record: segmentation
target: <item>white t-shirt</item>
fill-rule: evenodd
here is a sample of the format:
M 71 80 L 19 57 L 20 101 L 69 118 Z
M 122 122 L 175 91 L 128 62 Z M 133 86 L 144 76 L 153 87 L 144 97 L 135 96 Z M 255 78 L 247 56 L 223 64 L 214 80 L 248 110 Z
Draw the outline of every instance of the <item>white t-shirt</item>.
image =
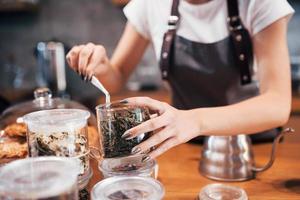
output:
M 228 15 L 227 8 L 227 0 L 212 0 L 206 3 L 200 4 L 191 4 L 184 0 L 180 0 L 179 12 L 181 17 L 179 26 L 177 30 L 177 34 L 185 38 L 196 42 L 207 43 L 211 43 L 216 42 L 228 37 L 229 33 L 226 19 Z M 128 20 L 142 36 L 152 41 L 157 58 L 159 58 L 162 44 L 163 36 L 167 29 L 167 23 L 171 10 L 172 0 L 131 0 L 128 5 L 124 8 L 124 13 Z M 240 16 L 244 25 L 249 31 L 252 36 L 279 19 L 291 14 L 295 11 L 286 0 L 239 0 L 239 8 Z

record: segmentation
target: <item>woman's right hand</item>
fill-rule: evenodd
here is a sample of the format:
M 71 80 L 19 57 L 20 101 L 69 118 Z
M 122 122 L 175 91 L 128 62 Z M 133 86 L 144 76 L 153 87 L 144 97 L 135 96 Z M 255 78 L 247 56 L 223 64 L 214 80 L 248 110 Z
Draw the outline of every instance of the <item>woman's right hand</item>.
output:
M 87 43 L 89 44 L 75 46 L 69 51 L 66 57 L 68 63 L 70 67 L 80 75 L 85 80 L 90 80 L 93 75 L 96 75 L 97 77 L 105 75 L 111 71 L 112 69 L 104 47 L 100 45 L 96 45 L 92 43 Z

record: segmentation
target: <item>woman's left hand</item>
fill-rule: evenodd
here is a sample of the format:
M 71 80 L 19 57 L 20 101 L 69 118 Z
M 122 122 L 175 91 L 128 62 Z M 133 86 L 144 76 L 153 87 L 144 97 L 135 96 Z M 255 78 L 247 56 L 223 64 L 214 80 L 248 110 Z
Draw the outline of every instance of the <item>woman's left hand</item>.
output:
M 162 102 L 146 97 L 136 97 L 132 98 L 129 98 L 122 101 L 127 103 L 131 105 L 146 106 L 152 111 L 158 113 L 158 116 L 151 119 L 135 127 L 128 130 L 124 133 L 122 137 L 127 139 L 131 139 L 141 134 L 152 131 L 155 133 L 149 138 L 147 140 L 136 146 L 132 149 L 132 153 L 135 154 L 145 152 L 153 147 L 155 147 L 153 151 L 151 151 L 146 159 L 154 158 L 158 156 L 173 147 L 179 144 L 184 143 L 197 136 L 200 134 L 198 121 L 197 117 L 193 116 L 193 111 L 191 110 L 187 111 L 183 110 L 179 110 L 175 108 L 164 102 Z

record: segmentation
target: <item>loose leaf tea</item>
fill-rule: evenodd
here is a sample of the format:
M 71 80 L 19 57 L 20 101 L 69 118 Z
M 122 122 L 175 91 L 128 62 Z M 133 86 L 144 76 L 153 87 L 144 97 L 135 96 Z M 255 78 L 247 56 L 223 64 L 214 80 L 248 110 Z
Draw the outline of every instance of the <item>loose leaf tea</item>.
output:
M 136 163 L 131 164 L 127 163 L 129 164 L 125 164 L 112 168 L 112 171 L 117 172 L 126 172 L 136 170 L 142 167 L 142 164 L 134 164 Z
M 105 111 L 105 116 L 100 116 L 100 127 L 102 135 L 102 145 L 104 154 L 104 158 L 110 158 L 126 156 L 130 155 L 132 148 L 140 143 L 149 137 L 151 133 L 146 133 L 139 135 L 139 136 L 129 140 L 122 138 L 122 136 L 126 130 L 130 129 L 151 118 L 149 112 L 146 108 L 125 106 L 121 108 L 115 109 L 115 106 Z
M 87 189 L 82 189 L 84 190 L 80 190 L 79 193 L 79 200 L 89 200 L 90 199 L 90 195 Z
M 133 189 L 131 190 L 121 190 L 109 195 L 108 198 L 111 200 L 130 200 L 143 199 L 149 196 L 150 195 L 146 192 L 141 190 Z
M 82 132 L 86 131 L 84 127 L 71 132 L 55 132 L 49 133 L 37 132 L 29 131 L 29 154 L 31 157 L 44 156 L 54 156 L 73 157 L 77 157 L 80 162 L 81 168 L 80 174 L 82 175 L 88 171 L 89 167 L 88 144 L 88 140 L 84 133 Z

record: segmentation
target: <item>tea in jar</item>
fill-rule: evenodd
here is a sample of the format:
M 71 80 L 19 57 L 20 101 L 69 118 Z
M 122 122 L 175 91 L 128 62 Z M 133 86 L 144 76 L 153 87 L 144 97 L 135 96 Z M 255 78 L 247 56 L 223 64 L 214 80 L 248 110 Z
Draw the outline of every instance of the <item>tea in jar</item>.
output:
M 24 120 L 27 125 L 27 130 L 29 154 L 30 157 L 46 156 L 50 156 L 71 157 L 77 159 L 81 164 L 79 181 L 81 177 L 86 177 L 87 174 L 91 173 L 89 162 L 89 150 L 87 128 L 87 120 L 91 114 L 87 111 L 78 109 L 54 109 L 52 110 L 47 110 L 30 113 L 24 116 Z
M 131 151 L 133 147 L 139 144 L 149 137 L 152 133 L 144 133 L 134 138 L 128 140 L 122 137 L 124 132 L 150 119 L 150 115 L 149 110 L 145 107 L 134 106 L 123 103 L 113 103 L 111 104 L 106 104 L 100 105 L 96 107 L 98 124 L 101 141 L 103 157 L 106 158 L 113 158 L 127 156 L 131 155 Z

